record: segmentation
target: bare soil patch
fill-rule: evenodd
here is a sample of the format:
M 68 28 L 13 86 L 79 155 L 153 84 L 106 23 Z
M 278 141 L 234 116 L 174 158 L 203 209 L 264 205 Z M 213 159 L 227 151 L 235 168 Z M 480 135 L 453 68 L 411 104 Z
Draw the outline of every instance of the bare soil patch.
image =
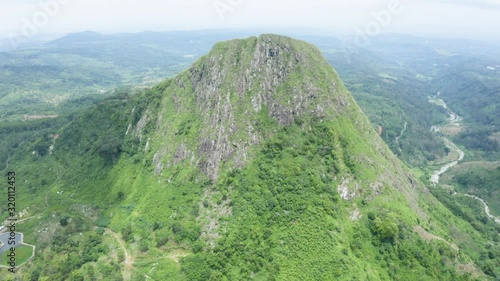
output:
M 419 234 L 421 238 L 428 242 L 432 241 L 433 240 L 439 240 L 444 242 L 450 246 L 452 248 L 457 251 L 460 249 L 456 246 L 456 245 L 449 242 L 440 237 L 428 232 L 422 227 L 418 225 L 414 227 L 413 230 Z
M 32 120 L 47 119 L 57 118 L 60 115 L 24 115 L 23 118 L 24 121 L 28 120 Z
M 463 127 L 453 126 L 444 126 L 446 127 L 442 127 L 441 130 L 445 135 L 452 136 L 452 137 L 457 135 L 461 132 L 463 131 Z

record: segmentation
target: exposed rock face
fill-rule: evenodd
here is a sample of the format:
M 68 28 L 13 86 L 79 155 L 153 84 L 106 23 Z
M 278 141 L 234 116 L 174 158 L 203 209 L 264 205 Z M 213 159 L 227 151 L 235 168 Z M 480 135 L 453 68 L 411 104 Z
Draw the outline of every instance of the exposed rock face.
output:
M 331 69 L 323 69 L 323 62 L 318 60 L 321 56 L 320 51 L 314 48 L 315 54 L 305 52 L 288 38 L 271 35 L 264 35 L 258 38 L 231 41 L 218 44 L 210 54 L 187 72 L 195 99 L 195 109 L 203 116 L 198 154 L 200 169 L 212 179 L 217 179 L 220 163 L 232 160 L 240 167 L 247 161 L 250 144 L 257 144 L 262 137 L 259 133 L 254 131 L 256 117 L 264 108 L 269 116 L 282 126 L 293 124 L 299 118 L 315 116 L 322 119 L 333 112 L 340 111 L 351 102 L 350 98 L 337 94 L 339 85 Z M 314 73 L 309 73 L 310 69 L 314 69 Z M 318 88 L 318 81 L 323 88 Z M 225 56 L 229 53 L 235 56 Z M 174 99 L 176 105 L 179 99 Z M 235 72 L 241 75 L 235 76 Z
M 155 127 L 156 137 L 148 142 L 154 168 L 154 174 L 161 175 L 163 170 L 180 165 L 194 166 L 213 182 L 218 180 L 221 170 L 244 167 L 252 158 L 255 148 L 269 136 L 269 127 L 276 126 L 282 127 L 299 124 L 303 131 L 308 131 L 314 122 L 330 122 L 338 119 L 345 120 L 354 125 L 361 138 L 375 140 L 369 145 L 372 156 L 361 153 L 348 155 L 354 165 L 360 165 L 378 177 L 362 182 L 351 174 L 340 175 L 336 188 L 343 199 L 350 201 L 361 197 L 369 200 L 383 193 L 385 188 L 392 187 L 402 192 L 412 206 L 421 216 L 425 217 L 418 204 L 416 190 L 422 188 L 402 166 L 379 137 L 359 108 L 335 72 L 316 47 L 290 38 L 272 35 L 263 35 L 243 40 L 234 40 L 216 44 L 210 53 L 199 60 L 187 71 L 157 87 L 164 95 L 161 99 L 158 116 L 151 115 L 154 110 L 146 110 L 135 126 L 135 134 L 142 143 L 142 132 L 149 127 Z M 377 157 L 383 157 L 384 163 L 380 162 Z M 357 141 L 348 145 L 356 145 Z

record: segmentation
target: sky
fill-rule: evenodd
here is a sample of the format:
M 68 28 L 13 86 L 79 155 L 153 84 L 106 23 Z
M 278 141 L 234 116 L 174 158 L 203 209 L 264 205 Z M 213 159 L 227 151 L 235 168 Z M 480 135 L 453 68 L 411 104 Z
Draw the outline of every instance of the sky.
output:
M 390 32 L 463 38 L 500 38 L 500 0 L 310 0 L 306 1 L 302 0 L 0 0 L 0 38 L 20 36 L 27 38 L 45 34 L 62 34 L 90 30 L 106 33 L 224 28 L 246 28 L 261 27 L 270 31 L 274 28 L 307 28 L 318 33 L 333 34 L 345 33 L 371 36 Z

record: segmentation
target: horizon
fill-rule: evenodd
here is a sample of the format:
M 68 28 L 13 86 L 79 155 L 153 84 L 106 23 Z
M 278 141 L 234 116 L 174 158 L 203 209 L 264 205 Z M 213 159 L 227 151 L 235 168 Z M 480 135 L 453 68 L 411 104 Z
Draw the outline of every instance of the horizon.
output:
M 355 34 L 338 33 L 304 29 L 300 30 L 289 28 L 271 28 L 267 29 L 263 27 L 258 28 L 245 27 L 241 28 L 215 28 L 197 29 L 155 30 L 127 31 L 119 32 L 102 32 L 94 30 L 81 30 L 69 33 L 49 34 L 40 34 L 33 37 L 28 40 L 22 37 L 18 38 L 0 38 L 0 52 L 9 52 L 14 51 L 19 47 L 36 47 L 50 42 L 59 40 L 71 35 L 76 35 L 86 33 L 93 33 L 104 36 L 131 35 L 139 35 L 145 33 L 154 33 L 159 35 L 164 34 L 182 32 L 186 33 L 205 32 L 209 33 L 222 32 L 229 34 L 234 32 L 235 36 L 233 39 L 244 38 L 255 36 L 257 37 L 264 34 L 273 34 L 283 36 L 298 38 L 302 36 L 315 36 L 335 39 L 355 45 L 359 47 L 365 47 L 370 45 L 372 39 L 378 39 L 391 36 L 404 37 L 423 40 L 431 40 L 443 42 L 448 41 L 465 41 L 476 44 L 482 44 L 494 47 L 500 45 L 500 39 L 490 38 L 486 39 L 476 38 L 456 37 L 452 36 L 446 37 L 434 35 L 422 35 L 406 33 L 388 32 L 378 34 L 371 36 L 367 36 L 369 43 L 365 44 L 357 44 L 355 40 Z
M 23 0 L 15 3 L 9 2 L 0 3 L 0 39 L 5 40 L 20 39 L 25 42 L 41 37 L 59 36 L 91 30 L 102 34 L 183 31 L 222 30 L 260 30 L 265 29 L 267 33 L 273 33 L 277 30 L 295 31 L 310 34 L 336 37 L 340 35 L 351 36 L 358 40 L 383 34 L 402 34 L 425 38 L 468 39 L 486 42 L 499 42 L 500 19 L 497 15 L 500 11 L 500 2 L 495 0 L 462 0 L 453 2 L 448 0 L 361 0 L 354 4 L 346 0 L 327 2 L 323 0 L 313 0 L 305 6 L 296 0 L 285 2 L 280 0 L 269 3 L 257 0 L 251 2 L 243 0 L 212 0 L 208 1 L 194 0 L 184 1 L 176 0 L 166 3 L 156 0 L 139 1 L 135 0 L 128 0 L 121 2 L 114 0 L 99 1 L 95 0 L 45 0 L 38 2 L 31 0 Z

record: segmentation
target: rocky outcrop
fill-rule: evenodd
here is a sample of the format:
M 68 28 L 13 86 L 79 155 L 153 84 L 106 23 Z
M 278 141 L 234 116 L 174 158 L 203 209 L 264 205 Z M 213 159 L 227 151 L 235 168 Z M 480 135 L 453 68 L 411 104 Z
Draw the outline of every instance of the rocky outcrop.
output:
M 187 72 L 195 101 L 195 109 L 202 117 L 202 123 L 198 150 L 199 168 L 212 179 L 217 179 L 220 165 L 225 162 L 233 161 L 239 168 L 248 160 L 249 148 L 252 144 L 257 144 L 263 136 L 253 129 L 262 110 L 266 110 L 268 117 L 274 120 L 280 125 L 284 126 L 292 124 L 301 118 L 316 117 L 320 119 L 327 117 L 335 112 L 340 112 L 351 103 L 351 97 L 340 94 L 340 84 L 332 68 L 324 68 L 324 62 L 320 52 L 309 44 L 306 51 L 292 39 L 273 35 L 262 35 L 261 37 L 226 42 L 216 45 L 213 51 Z M 178 99 L 173 97 L 174 104 L 179 104 Z
M 163 92 L 160 110 L 154 119 L 148 110 L 136 124 L 135 133 L 140 136 L 149 121 L 156 120 L 156 140 L 151 140 L 150 150 L 155 152 L 152 158 L 155 175 L 161 175 L 163 169 L 185 164 L 198 169 L 214 183 L 218 181 L 221 171 L 244 167 L 253 156 L 256 147 L 271 134 L 273 126 L 287 126 L 301 123 L 301 129 L 307 131 L 316 122 L 343 120 L 352 126 L 359 138 L 372 140 L 366 149 L 372 154 L 352 153 L 348 156 L 353 165 L 361 167 L 377 177 L 363 181 L 356 178 L 352 171 L 339 177 L 336 187 L 343 200 L 354 201 L 360 197 L 369 201 L 389 187 L 398 190 L 408 199 L 409 205 L 424 219 L 425 214 L 419 205 L 418 190 L 425 190 L 401 164 L 379 137 L 342 83 L 334 69 L 330 66 L 318 49 L 304 42 L 273 35 L 263 35 L 258 38 L 228 41 L 216 44 L 210 53 L 196 62 L 192 67 L 174 79 L 166 81 L 157 88 Z M 346 140 L 350 147 L 360 140 Z

